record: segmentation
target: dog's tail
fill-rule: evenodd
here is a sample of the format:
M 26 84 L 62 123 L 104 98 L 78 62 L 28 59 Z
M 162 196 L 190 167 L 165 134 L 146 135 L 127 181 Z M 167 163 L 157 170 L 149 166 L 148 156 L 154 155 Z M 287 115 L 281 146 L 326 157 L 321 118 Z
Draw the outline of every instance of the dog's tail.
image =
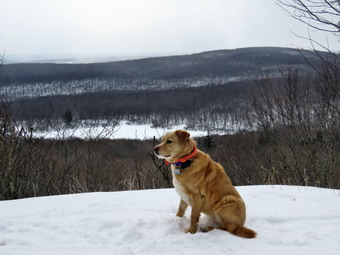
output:
M 234 234 L 241 237 L 246 238 L 255 238 L 257 234 L 256 233 L 256 232 L 250 229 L 243 226 L 239 226 L 234 230 L 233 234 Z

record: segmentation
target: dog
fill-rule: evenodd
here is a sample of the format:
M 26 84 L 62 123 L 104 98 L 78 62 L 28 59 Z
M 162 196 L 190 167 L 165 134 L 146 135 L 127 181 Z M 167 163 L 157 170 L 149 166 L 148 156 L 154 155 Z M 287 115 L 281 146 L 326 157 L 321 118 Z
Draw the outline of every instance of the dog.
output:
M 192 139 L 187 131 L 181 130 L 165 133 L 160 144 L 154 147 L 154 152 L 157 157 L 165 160 L 167 164 L 171 164 L 173 179 L 173 184 L 181 199 L 176 216 L 183 217 L 187 208 L 190 204 L 191 210 L 190 227 L 184 232 L 193 234 L 197 232 L 198 225 L 200 214 L 204 213 L 214 222 L 216 226 L 208 226 L 202 229 L 203 232 L 207 232 L 216 228 L 227 231 L 235 235 L 246 238 L 256 238 L 256 232 L 244 226 L 246 219 L 246 210 L 245 203 L 220 164 L 212 160 L 209 155 L 197 149 L 196 142 Z

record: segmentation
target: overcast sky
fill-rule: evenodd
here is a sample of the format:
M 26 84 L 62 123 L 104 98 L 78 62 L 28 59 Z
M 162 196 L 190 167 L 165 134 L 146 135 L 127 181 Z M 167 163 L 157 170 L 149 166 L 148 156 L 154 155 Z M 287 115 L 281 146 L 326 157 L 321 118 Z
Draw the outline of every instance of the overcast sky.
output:
M 301 35 L 306 35 L 307 27 L 290 17 L 272 0 L 102 0 L 0 0 L 0 52 L 6 50 L 6 55 L 21 54 L 29 55 L 31 54 L 65 56 L 77 55 L 110 56 L 155 55 L 164 55 L 199 52 L 211 50 L 258 46 L 310 47 L 309 42 L 297 38 L 292 32 Z M 314 38 L 334 45 L 332 39 L 324 35 L 314 34 Z

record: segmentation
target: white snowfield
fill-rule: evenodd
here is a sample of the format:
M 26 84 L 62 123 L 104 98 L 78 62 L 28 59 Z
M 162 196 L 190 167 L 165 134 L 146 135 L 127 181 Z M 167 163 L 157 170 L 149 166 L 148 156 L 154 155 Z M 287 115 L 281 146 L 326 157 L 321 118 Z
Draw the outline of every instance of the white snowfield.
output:
M 65 139 L 73 137 L 74 138 L 86 139 L 95 138 L 120 139 L 137 139 L 139 140 L 157 138 L 155 139 L 159 139 L 168 131 L 170 131 L 170 129 L 165 128 L 161 128 L 151 127 L 150 125 L 142 124 L 133 124 L 126 121 L 121 121 L 118 126 L 110 126 L 104 127 L 100 125 L 97 125 L 93 127 L 88 127 L 76 126 L 75 128 L 56 130 L 52 130 L 40 132 L 36 133 L 35 137 L 40 137 L 52 139 Z M 185 129 L 190 132 L 191 136 L 196 137 L 204 136 L 208 133 L 204 131 L 198 131 L 186 129 L 184 123 L 183 125 L 173 126 L 171 130 L 180 129 Z
M 64 255 L 75 254 L 79 255 L 126 254 L 226 254 L 279 255 L 307 254 L 340 255 L 340 190 L 335 190 L 293 186 L 246 186 L 237 188 L 246 202 L 248 215 L 246 226 L 257 231 L 258 237 L 254 239 L 244 239 L 220 230 L 214 230 L 208 233 L 185 234 L 184 229 L 189 226 L 190 207 L 183 218 L 175 217 L 179 199 L 174 189 L 81 194 L 45 197 L 0 202 L 0 255 L 7 255 L 50 255 L 57 254 Z M 202 215 L 200 224 L 204 224 L 206 218 Z

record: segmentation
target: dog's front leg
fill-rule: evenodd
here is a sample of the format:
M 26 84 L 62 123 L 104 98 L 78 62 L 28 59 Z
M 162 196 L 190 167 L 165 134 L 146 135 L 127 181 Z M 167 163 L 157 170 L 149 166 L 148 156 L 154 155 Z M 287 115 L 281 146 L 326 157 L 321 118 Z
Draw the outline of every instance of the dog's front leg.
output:
M 199 195 L 194 195 L 192 198 L 192 205 L 191 218 L 190 227 L 184 232 L 193 234 L 197 232 L 197 227 L 199 220 L 200 214 L 203 204 L 203 198 Z
M 188 206 L 188 205 L 185 201 L 184 202 L 181 198 L 178 210 L 176 216 L 180 217 L 184 216 L 186 210 Z

